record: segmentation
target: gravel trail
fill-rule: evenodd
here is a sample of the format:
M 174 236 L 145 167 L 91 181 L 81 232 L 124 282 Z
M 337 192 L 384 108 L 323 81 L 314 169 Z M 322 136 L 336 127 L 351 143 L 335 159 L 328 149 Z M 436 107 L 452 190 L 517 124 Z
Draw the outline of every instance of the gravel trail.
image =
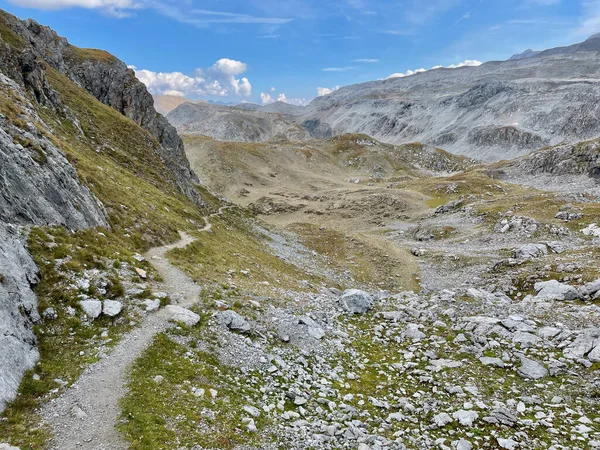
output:
M 154 336 L 170 326 L 168 315 L 161 309 L 156 313 L 148 316 L 140 326 L 123 337 L 112 353 L 88 368 L 80 378 L 62 395 L 43 406 L 41 414 L 45 422 L 51 427 L 54 437 L 50 445 L 51 450 L 124 450 L 129 447 L 115 427 L 120 414 L 119 400 L 126 394 L 126 384 L 128 369 L 153 340 Z M 164 279 L 162 288 L 170 295 L 182 298 L 178 305 L 184 307 L 189 307 L 197 303 L 202 288 L 165 258 L 167 252 L 175 248 L 184 248 L 196 240 L 185 232 L 180 232 L 181 239 L 175 243 L 152 249 L 144 256 L 149 260 Z M 227 207 L 223 207 L 215 214 L 204 218 L 206 225 L 198 231 L 207 232 L 212 231 L 211 217 L 221 215 Z

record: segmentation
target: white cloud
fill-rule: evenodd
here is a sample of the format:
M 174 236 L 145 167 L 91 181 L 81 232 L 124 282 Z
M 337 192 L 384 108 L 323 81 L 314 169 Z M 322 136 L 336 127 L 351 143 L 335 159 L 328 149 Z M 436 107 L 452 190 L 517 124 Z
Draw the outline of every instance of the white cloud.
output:
M 356 63 L 378 63 L 379 61 L 379 59 L 356 59 L 352 61 Z
M 175 90 L 169 90 L 164 92 L 164 95 L 181 97 L 185 97 L 185 93 Z
M 153 9 L 165 16 L 180 22 L 200 27 L 204 27 L 211 24 L 229 24 L 233 23 L 248 24 L 258 24 L 279 25 L 287 23 L 293 20 L 293 18 L 265 16 L 254 16 L 230 12 L 187 8 L 190 2 L 182 2 L 171 0 L 7 0 L 13 4 L 21 7 L 51 10 L 67 9 L 76 7 L 101 10 L 117 17 L 126 17 L 130 15 L 130 11 L 138 9 Z
M 276 101 L 287 103 L 293 105 L 300 106 L 304 106 L 310 102 L 304 98 L 287 98 L 286 94 L 282 93 L 279 94 L 276 100 L 269 94 L 261 92 L 261 104 L 266 105 L 272 103 Z M 275 91 L 273 87 L 271 92 Z
M 8 0 L 13 4 L 20 7 L 41 9 L 48 10 L 57 10 L 78 7 L 89 9 L 98 9 L 103 10 L 108 13 L 120 17 L 124 17 L 128 15 L 127 10 L 137 9 L 142 6 L 132 0 Z
M 394 73 L 387 77 L 387 79 L 396 78 L 401 78 L 413 75 L 420 73 L 427 72 L 427 69 L 422 68 L 415 70 L 409 70 L 403 73 Z M 452 69 L 464 67 L 476 67 L 482 64 L 482 62 L 475 60 L 466 60 L 460 63 L 451 65 L 446 67 L 447 68 Z M 428 70 L 433 70 L 442 68 L 445 66 L 437 65 Z
M 271 95 L 261 92 L 260 97 L 261 95 L 261 103 L 264 105 L 271 103 L 273 103 L 273 99 Z
M 247 77 L 239 79 L 235 77 L 247 71 L 247 65 L 243 62 L 227 59 L 221 59 L 207 70 L 197 69 L 194 76 L 186 75 L 180 72 L 155 72 L 148 70 L 138 70 L 130 66 L 136 73 L 137 78 L 146 85 L 149 91 L 154 94 L 163 95 L 196 96 L 227 96 L 232 94 L 246 96 L 252 95 L 252 86 Z
M 318 96 L 323 96 L 328 95 L 335 91 L 336 91 L 341 87 L 339 86 L 334 86 L 336 87 L 328 88 L 318 87 L 317 90 Z
M 389 76 L 388 79 L 391 78 L 400 78 L 410 76 L 418 73 L 422 73 L 427 71 L 426 69 L 422 68 L 421 69 L 411 70 L 409 70 L 404 73 L 395 73 Z
M 323 71 L 326 72 L 344 72 L 355 69 L 353 68 L 355 67 L 331 67 L 327 68 L 324 68 Z
M 481 61 L 475 60 L 466 60 L 462 62 L 455 65 L 451 65 L 447 67 L 451 69 L 465 67 L 475 67 L 479 66 L 483 64 Z
M 242 62 L 226 58 L 222 58 L 215 63 L 212 67 L 208 69 L 209 72 L 218 73 L 228 75 L 238 75 L 244 73 L 247 69 L 247 65 Z
M 415 34 L 414 30 L 410 29 L 390 29 L 383 32 L 386 34 L 396 36 L 410 36 Z
M 242 95 L 247 96 L 251 94 L 252 90 L 251 84 L 247 78 L 236 79 L 236 75 L 245 73 L 248 65 L 240 61 L 224 58 L 219 60 L 211 67 L 206 72 L 207 76 L 218 81 L 227 86 L 231 87 L 236 95 Z M 201 70 L 197 70 L 197 74 L 201 76 L 205 73 Z

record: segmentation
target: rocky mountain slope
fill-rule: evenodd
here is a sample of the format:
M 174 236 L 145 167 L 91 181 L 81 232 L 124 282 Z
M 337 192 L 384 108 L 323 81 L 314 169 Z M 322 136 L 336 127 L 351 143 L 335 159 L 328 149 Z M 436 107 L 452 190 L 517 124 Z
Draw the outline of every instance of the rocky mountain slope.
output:
M 572 143 L 600 135 L 600 60 L 597 36 L 571 48 L 549 50 L 531 58 L 487 63 L 480 66 L 455 69 L 438 69 L 402 78 L 395 78 L 345 87 L 329 95 L 317 98 L 310 105 L 311 111 L 296 119 L 316 138 L 348 133 L 364 133 L 384 142 L 398 144 L 417 141 L 438 146 L 455 153 L 486 160 L 500 160 L 522 155 L 541 147 L 567 142 Z
M 298 106 L 289 104 L 281 101 L 278 101 L 261 107 L 259 111 L 281 114 L 285 115 L 294 116 L 300 115 L 306 112 L 307 107 L 303 106 Z
M 51 66 L 85 89 L 97 99 L 129 118 L 146 130 L 162 144 L 157 149 L 171 171 L 180 189 L 191 198 L 198 199 L 193 186 L 195 178 L 186 161 L 182 142 L 174 128 L 153 109 L 153 99 L 143 84 L 136 79 L 133 71 L 127 68 L 126 64 L 104 51 L 89 49 L 81 49 L 70 45 L 66 39 L 58 36 L 55 32 L 30 20 L 22 21 L 6 13 L 2 13 L 2 27 L 8 37 L 4 41 L 0 63 L 6 75 L 21 82 L 31 89 L 40 104 L 52 104 L 54 95 L 48 87 L 44 77 L 45 64 Z
M 280 114 L 274 114 L 257 111 L 251 111 L 238 108 L 204 103 L 184 103 L 169 113 L 166 118 L 181 133 L 192 135 L 204 135 L 223 141 L 256 142 L 278 139 L 301 140 L 309 137 L 308 132 L 294 122 Z
M 115 200 L 110 177 L 117 177 L 108 164 L 121 164 L 137 174 L 119 189 L 131 189 L 138 176 L 158 179 L 170 196 L 184 194 L 197 205 L 201 203 L 195 184 L 197 180 L 183 152 L 183 144 L 174 128 L 152 108 L 152 97 L 124 64 L 105 52 L 75 48 L 51 30 L 30 20 L 22 21 L 0 10 L 0 233 L 3 239 L 0 260 L 0 410 L 14 397 L 23 373 L 33 367 L 38 358 L 37 339 L 33 333 L 33 326 L 41 321 L 33 289 L 40 280 L 40 273 L 27 251 L 27 231 L 29 226 L 61 226 L 75 233 L 92 227 L 119 228 L 121 224 L 115 218 L 114 207 L 127 208 L 129 194 L 119 195 L 118 204 L 111 203 Z M 140 156 L 156 164 L 151 171 L 139 164 Z

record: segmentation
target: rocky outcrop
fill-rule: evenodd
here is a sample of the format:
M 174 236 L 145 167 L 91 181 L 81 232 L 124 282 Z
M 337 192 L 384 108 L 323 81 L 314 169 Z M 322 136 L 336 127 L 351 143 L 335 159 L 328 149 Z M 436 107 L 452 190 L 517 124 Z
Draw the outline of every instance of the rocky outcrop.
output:
M 184 103 L 172 111 L 167 116 L 168 120 L 181 134 L 200 135 L 208 136 L 221 141 L 254 142 L 259 142 L 277 139 L 298 140 L 304 140 L 310 137 L 308 132 L 288 118 L 279 114 L 267 113 L 205 103 Z
M 193 185 L 199 181 L 190 168 L 185 153 L 183 143 L 177 132 L 164 117 L 156 112 L 153 99 L 143 83 L 137 80 L 133 71 L 126 64 L 104 51 L 74 47 L 48 27 L 43 26 L 32 20 L 22 21 L 4 12 L 0 12 L 0 24 L 12 33 L 10 44 L 0 42 L 3 51 L 0 57 L 0 66 L 6 75 L 33 91 L 38 101 L 43 104 L 51 103 L 56 104 L 58 100 L 56 94 L 49 88 L 44 76 L 44 68 L 47 63 L 68 77 L 104 104 L 113 108 L 132 120 L 150 133 L 159 143 L 159 155 L 173 174 L 178 188 L 189 198 L 197 203 L 202 203 Z
M 469 133 L 468 142 L 480 147 L 499 147 L 510 148 L 529 149 L 533 150 L 539 148 L 546 143 L 540 136 L 530 132 L 520 130 L 514 126 L 498 127 L 491 126 L 474 129 Z
M 521 158 L 504 163 L 497 168 L 495 175 L 501 177 L 508 174 L 519 175 L 537 175 L 541 174 L 564 175 L 586 175 L 592 178 L 600 179 L 600 139 L 572 145 L 561 145 L 541 150 Z
M 22 225 L 62 225 L 72 230 L 81 229 L 92 226 L 108 226 L 103 206 L 87 188 L 80 184 L 75 170 L 69 163 L 61 151 L 45 138 L 31 125 L 32 132 L 19 129 L 10 125 L 7 120 L 0 117 L 0 222 Z
M 23 374 L 34 367 L 39 357 L 36 338 L 32 330 L 34 324 L 39 318 L 37 307 L 37 299 L 31 287 L 38 281 L 38 270 L 22 243 L 19 237 L 17 229 L 0 222 L 0 412 L 4 409 L 5 403 L 13 399 L 17 391 Z
M 109 225 L 102 205 L 85 185 L 80 183 L 76 171 L 59 148 L 47 136 L 52 132 L 37 114 L 40 105 L 57 112 L 79 129 L 79 121 L 64 105 L 59 95 L 51 87 L 46 76 L 49 70 L 57 70 L 106 105 L 113 108 L 149 132 L 160 145 L 149 145 L 164 162 L 169 171 L 168 179 L 193 201 L 202 203 L 194 185 L 198 180 L 191 170 L 184 152 L 183 144 L 176 131 L 153 107 L 153 99 L 144 86 L 124 63 L 105 52 L 74 47 L 50 29 L 30 20 L 22 21 L 0 10 L 0 99 L 6 100 L 1 104 L 4 115 L 0 115 L 0 410 L 14 397 L 23 374 L 34 366 L 38 357 L 33 325 L 38 320 L 37 301 L 32 288 L 37 280 L 37 270 L 23 243 L 26 226 L 64 226 L 70 230 Z

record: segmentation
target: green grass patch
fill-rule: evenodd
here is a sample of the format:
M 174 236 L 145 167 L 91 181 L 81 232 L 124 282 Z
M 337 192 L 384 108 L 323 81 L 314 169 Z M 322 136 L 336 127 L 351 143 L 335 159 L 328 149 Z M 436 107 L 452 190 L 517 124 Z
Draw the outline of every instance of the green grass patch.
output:
M 183 328 L 158 335 L 152 344 L 136 362 L 131 371 L 127 395 L 121 402 L 123 423 L 120 427 L 132 450 L 165 450 L 175 448 L 198 446 L 206 448 L 232 449 L 244 445 L 255 444 L 260 437 L 260 433 L 255 434 L 247 432 L 243 427 L 242 420 L 247 414 L 242 409 L 251 393 L 251 387 L 241 390 L 232 382 L 241 376 L 239 369 L 222 364 L 213 352 L 199 349 L 196 342 L 207 338 L 206 331 L 201 325 L 195 328 Z M 192 388 L 205 390 L 203 396 L 194 395 Z M 255 425 L 261 429 L 265 424 L 258 418 Z M 164 380 L 158 385 L 153 379 L 160 375 Z M 213 399 L 210 389 L 217 391 L 217 396 Z M 187 341 L 187 346 L 180 343 L 182 339 Z
M 299 290 L 307 290 L 301 281 L 306 280 L 314 284 L 321 284 L 324 280 L 319 277 L 308 274 L 300 268 L 284 261 L 273 254 L 264 241 L 262 236 L 253 230 L 252 225 L 239 213 L 226 212 L 225 221 L 222 216 L 211 218 L 212 232 L 195 233 L 197 240 L 186 248 L 171 250 L 167 255 L 171 261 L 191 276 L 195 281 L 203 284 L 209 282 L 220 284 L 228 284 L 231 275 L 236 286 L 258 295 L 269 293 L 273 287 L 281 287 Z M 247 275 L 241 272 L 248 271 Z

